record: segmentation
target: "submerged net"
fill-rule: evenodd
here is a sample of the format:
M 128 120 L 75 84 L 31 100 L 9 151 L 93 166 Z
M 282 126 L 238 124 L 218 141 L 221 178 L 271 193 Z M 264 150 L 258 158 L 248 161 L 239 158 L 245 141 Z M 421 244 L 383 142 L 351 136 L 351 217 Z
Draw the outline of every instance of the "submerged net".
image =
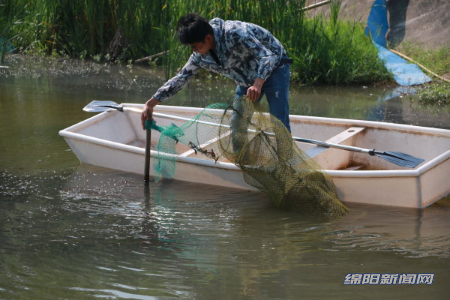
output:
M 162 133 L 157 148 L 158 154 L 153 164 L 156 173 L 159 177 L 172 178 L 175 173 L 177 144 L 181 143 L 187 146 L 198 155 L 204 155 L 216 161 L 230 161 L 242 169 L 245 182 L 268 194 L 277 207 L 309 214 L 314 214 L 339 216 L 345 214 L 348 210 L 339 200 L 333 183 L 329 175 L 322 171 L 319 165 L 297 146 L 288 130 L 278 119 L 263 112 L 259 106 L 247 100 L 237 101 L 239 107 L 235 107 L 224 104 L 214 104 L 207 107 L 193 119 L 180 126 L 173 125 L 156 129 Z

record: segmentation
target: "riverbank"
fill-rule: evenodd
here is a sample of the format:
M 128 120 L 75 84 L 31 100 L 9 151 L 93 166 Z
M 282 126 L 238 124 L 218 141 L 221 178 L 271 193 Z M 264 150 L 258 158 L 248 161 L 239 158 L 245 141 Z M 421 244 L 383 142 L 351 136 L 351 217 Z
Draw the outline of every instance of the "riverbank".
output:
M 26 13 L 19 5 L 28 1 L 20 0 L 0 6 L 0 10 L 7 18 L 0 19 L 1 32 L 15 37 L 9 38 L 22 53 L 44 56 L 48 55 L 59 58 L 74 58 L 101 63 L 109 62 L 116 63 L 135 64 L 143 55 L 158 54 L 151 61 L 145 60 L 145 64 L 164 67 L 166 80 L 170 77 L 184 64 L 190 52 L 178 43 L 174 32 L 175 22 L 179 15 L 189 11 L 198 11 L 205 15 L 222 17 L 226 19 L 241 19 L 251 21 L 268 28 L 283 42 L 294 62 L 292 66 L 292 83 L 303 85 L 320 84 L 346 84 L 381 85 L 386 83 L 391 84 L 392 78 L 377 57 L 376 51 L 370 41 L 363 33 L 364 25 L 373 0 L 366 0 L 356 3 L 344 0 L 334 1 L 332 5 L 326 5 L 310 11 L 306 15 L 293 7 L 281 6 L 275 3 L 261 3 L 251 6 L 234 3 L 230 10 L 230 1 L 201 1 L 202 5 L 196 5 L 175 0 L 169 1 L 164 7 L 138 0 L 135 6 L 119 6 L 111 1 L 106 1 L 101 3 L 69 4 L 47 0 L 38 5 L 30 5 Z M 426 48 L 420 44 L 408 42 L 413 32 L 435 12 L 437 17 L 432 28 L 437 29 L 447 22 L 439 8 L 449 5 L 439 1 L 426 7 L 422 15 L 420 9 L 424 9 L 414 0 L 393 4 L 388 1 L 390 12 L 390 20 L 396 29 L 388 33 L 388 39 L 392 45 L 394 39 L 399 42 L 399 28 L 404 20 L 404 36 L 406 41 L 399 44 L 396 49 L 445 78 L 450 78 L 450 47 L 436 43 L 440 47 Z M 124 15 L 137 14 L 135 23 L 123 22 Z M 45 18 L 37 12 L 54 7 L 53 13 L 47 14 Z M 97 21 L 91 20 L 92 14 L 104 13 Z M 297 6 L 311 5 L 312 1 L 299 1 Z M 440 37 L 446 30 L 435 30 L 434 35 Z M 148 9 L 148 14 L 136 13 L 144 9 Z M 77 18 L 66 19 L 70 16 L 77 16 Z M 161 12 L 157 19 L 154 14 Z M 148 36 L 141 35 L 146 31 Z M 421 34 L 428 37 L 432 34 Z M 3 58 L 6 65 L 8 59 Z
M 310 19 L 301 8 L 306 6 L 308 1 L 300 0 L 288 5 L 279 1 L 265 1 L 243 2 L 227 0 L 215 1 L 211 0 L 195 1 L 168 0 L 163 4 L 154 1 L 136 0 L 132 4 L 110 0 L 99 2 L 64 2 L 52 0 L 44 0 L 38 3 L 30 3 L 26 0 L 11 1 L 0 7 L 0 11 L 5 17 L 0 19 L 1 32 L 21 52 L 74 58 L 89 59 L 101 62 L 132 62 L 147 56 L 169 51 L 166 55 L 159 55 L 154 64 L 164 66 L 167 78 L 173 75 L 185 62 L 190 54 L 187 47 L 180 45 L 176 37 L 176 23 L 180 16 L 190 12 L 196 12 L 209 19 L 217 17 L 227 20 L 243 20 L 260 25 L 270 30 L 283 44 L 294 61 L 292 66 L 293 76 L 296 81 L 305 84 L 368 84 L 381 81 L 391 80 L 391 76 L 377 58 L 377 52 L 370 40 L 364 35 L 361 23 L 339 19 L 340 9 L 340 1 L 333 1 L 330 5 L 330 17 L 318 16 Z

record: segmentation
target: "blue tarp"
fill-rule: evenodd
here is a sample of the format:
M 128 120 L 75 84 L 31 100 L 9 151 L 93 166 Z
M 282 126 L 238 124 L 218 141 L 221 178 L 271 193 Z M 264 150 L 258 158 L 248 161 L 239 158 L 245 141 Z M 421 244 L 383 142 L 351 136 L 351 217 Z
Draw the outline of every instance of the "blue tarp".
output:
M 386 35 L 389 28 L 388 20 L 387 15 L 386 0 L 376 0 L 372 6 L 371 10 L 368 17 L 367 26 L 365 30 L 365 36 L 371 36 L 372 40 L 380 46 L 387 47 L 386 40 Z
M 393 73 L 394 78 L 398 84 L 405 86 L 418 85 L 426 83 L 431 81 L 431 78 L 424 73 L 418 66 L 412 63 L 409 63 L 404 59 L 385 48 L 375 43 L 374 43 L 378 50 L 378 56 L 383 62 L 384 60 L 385 67 Z
M 369 14 L 367 25 L 365 32 L 366 35 L 371 37 L 378 50 L 378 56 L 384 63 L 387 69 L 392 72 L 397 83 L 404 86 L 417 85 L 423 84 L 431 81 L 431 78 L 424 74 L 418 66 L 408 62 L 399 56 L 386 49 L 386 34 L 389 28 L 387 16 L 386 0 L 375 0 L 373 5 Z

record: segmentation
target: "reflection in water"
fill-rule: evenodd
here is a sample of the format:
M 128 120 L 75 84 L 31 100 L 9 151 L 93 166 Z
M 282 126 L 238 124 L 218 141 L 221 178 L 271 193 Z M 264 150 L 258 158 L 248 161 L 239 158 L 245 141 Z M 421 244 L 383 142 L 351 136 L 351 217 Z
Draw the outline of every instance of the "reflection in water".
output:
M 449 227 L 450 198 L 422 211 L 404 209 L 353 205 L 349 214 L 340 219 L 324 222 L 275 209 L 268 198 L 263 194 L 171 181 L 151 184 L 148 192 L 141 176 L 92 167 L 83 166 L 69 172 L 22 176 L 15 176 L 4 172 L 1 177 L 5 187 L 0 190 L 0 218 L 2 225 L 0 236 L 0 297 L 8 299 L 18 295 L 24 298 L 41 298 L 50 292 L 57 298 L 84 299 L 91 297 L 108 297 L 141 299 L 183 297 L 190 299 L 219 299 L 225 294 L 234 300 L 249 297 L 260 299 L 296 299 L 299 286 L 307 297 L 321 296 L 328 297 L 342 290 L 342 281 L 347 273 L 368 272 L 398 273 L 407 272 L 435 272 L 438 279 L 447 277 L 450 242 Z M 437 282 L 433 287 L 434 295 L 441 295 L 448 285 Z M 391 293 L 379 286 L 378 293 Z
M 79 163 L 58 131 L 90 116 L 80 109 L 94 99 L 121 102 L 144 102 L 164 80 L 157 71 L 140 68 L 68 62 L 22 62 L 18 57 L 16 63 L 9 61 L 11 69 L 0 75 L 0 213 L 0 299 L 86 299 L 103 298 L 126 299 L 265 299 L 334 298 L 350 299 L 358 287 L 345 287 L 342 283 L 347 273 L 435 273 L 435 282 L 430 290 L 423 286 L 399 287 L 370 286 L 371 294 L 364 290 L 365 298 L 396 297 L 421 299 L 426 291 L 428 297 L 438 299 L 448 291 L 450 235 L 450 197 L 423 211 L 403 209 L 352 205 L 350 213 L 340 219 L 322 221 L 275 209 L 268 197 L 262 194 L 172 181 L 151 184 L 147 191 L 141 176 L 86 166 L 77 167 Z M 450 128 L 449 111 L 420 107 L 411 100 L 411 96 L 391 97 L 395 90 L 364 87 L 331 87 L 297 88 L 292 88 L 291 105 L 293 114 L 378 120 Z M 226 102 L 233 97 L 234 84 L 206 78 L 201 80 L 194 79 L 188 88 L 167 103 L 173 105 L 203 106 L 216 102 Z

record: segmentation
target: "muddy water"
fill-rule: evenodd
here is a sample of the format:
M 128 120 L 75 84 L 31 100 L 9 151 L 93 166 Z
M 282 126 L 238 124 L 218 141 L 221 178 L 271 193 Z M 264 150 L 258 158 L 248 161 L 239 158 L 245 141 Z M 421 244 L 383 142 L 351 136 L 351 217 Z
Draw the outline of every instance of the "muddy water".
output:
M 448 279 L 450 267 L 450 198 L 445 199 L 423 211 L 404 209 L 353 205 L 349 214 L 338 220 L 318 220 L 275 209 L 264 194 L 254 193 L 168 181 L 150 186 L 150 193 L 145 189 L 141 176 L 81 165 L 57 131 L 91 116 L 80 109 L 93 99 L 121 102 L 144 102 L 164 80 L 162 72 L 142 67 L 112 66 L 70 61 L 14 58 L 7 60 L 10 70 L 1 70 L 0 83 L 0 299 L 320 299 L 378 299 L 382 298 L 443 299 L 449 293 Z M 373 88 L 359 86 L 343 88 L 334 87 L 292 88 L 291 113 L 395 122 L 450 129 L 449 113 L 447 108 L 423 107 L 409 95 L 401 94 L 394 88 Z M 233 94 L 234 84 L 213 78 L 192 81 L 188 88 L 167 103 L 173 105 L 204 106 L 210 103 L 229 101 Z M 345 276 L 350 273 L 407 274 L 434 273 L 433 284 L 359 285 L 343 285 Z

